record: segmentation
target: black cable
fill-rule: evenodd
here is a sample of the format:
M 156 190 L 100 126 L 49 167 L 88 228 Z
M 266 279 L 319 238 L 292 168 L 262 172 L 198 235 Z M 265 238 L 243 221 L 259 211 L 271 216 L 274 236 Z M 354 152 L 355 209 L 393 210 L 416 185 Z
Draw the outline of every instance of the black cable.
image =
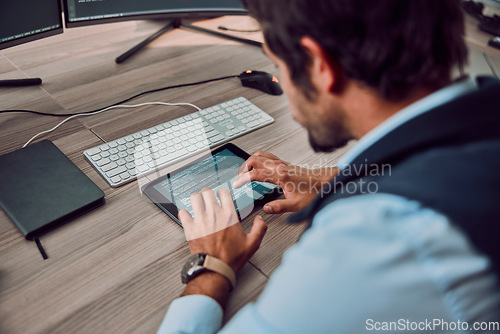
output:
M 483 57 L 485 60 L 491 71 L 494 76 L 498 79 L 499 77 L 494 67 L 489 58 L 486 54 L 483 53 Z
M 219 26 L 218 28 L 219 30 L 235 32 L 246 33 L 254 33 L 262 31 L 260 29 L 250 30 L 243 30 L 230 28 L 223 26 Z
M 228 79 L 233 78 L 239 77 L 239 75 L 232 75 L 230 76 L 221 77 L 192 83 L 182 84 L 155 89 L 139 93 L 131 97 L 116 103 L 94 110 L 90 111 L 67 114 L 56 114 L 41 112 L 30 110 L 0 110 L 0 113 L 8 113 L 17 112 L 32 113 L 40 115 L 60 117 L 64 117 L 83 114 L 90 114 L 109 107 L 122 104 L 139 97 L 144 95 L 161 91 L 166 90 L 197 85 Z

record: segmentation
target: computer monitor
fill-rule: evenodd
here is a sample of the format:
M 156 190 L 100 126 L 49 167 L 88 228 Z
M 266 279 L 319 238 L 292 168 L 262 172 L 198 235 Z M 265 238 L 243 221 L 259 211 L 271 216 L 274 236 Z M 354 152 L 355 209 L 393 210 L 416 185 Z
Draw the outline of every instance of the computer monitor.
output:
M 127 1 L 121 0 L 63 0 L 65 9 L 65 19 L 66 27 L 71 27 L 127 20 L 152 19 L 161 19 L 195 17 L 247 14 L 241 0 L 131 0 Z
M 20 44 L 61 33 L 63 32 L 62 15 L 60 0 L 0 0 L 0 49 L 3 49 Z

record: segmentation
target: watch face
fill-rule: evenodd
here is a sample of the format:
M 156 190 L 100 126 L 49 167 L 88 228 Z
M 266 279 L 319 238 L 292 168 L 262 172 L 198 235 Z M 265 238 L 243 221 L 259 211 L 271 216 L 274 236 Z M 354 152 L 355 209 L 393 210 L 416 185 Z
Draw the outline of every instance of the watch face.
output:
M 207 254 L 200 253 L 198 254 L 192 255 L 188 260 L 184 266 L 181 272 L 181 276 L 183 284 L 188 282 L 202 272 L 206 270 L 206 269 L 203 265 L 206 255 Z

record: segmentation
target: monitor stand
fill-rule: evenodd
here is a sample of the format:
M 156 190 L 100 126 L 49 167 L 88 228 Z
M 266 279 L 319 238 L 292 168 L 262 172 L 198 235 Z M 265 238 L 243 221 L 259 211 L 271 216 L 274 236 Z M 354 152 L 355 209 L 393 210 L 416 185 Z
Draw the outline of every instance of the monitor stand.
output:
M 42 84 L 42 79 L 38 78 L 27 78 L 25 79 L 18 79 L 4 80 L 0 80 L 0 87 L 12 87 L 31 86 L 37 86 Z
M 216 31 L 196 26 L 189 24 L 182 23 L 182 19 L 174 19 L 164 27 L 138 44 L 115 59 L 116 63 L 121 63 L 123 62 L 142 49 L 147 45 L 168 31 L 174 29 L 185 28 L 213 35 L 222 38 L 239 42 L 255 46 L 261 47 L 263 43 L 252 40 L 237 37 L 226 34 Z

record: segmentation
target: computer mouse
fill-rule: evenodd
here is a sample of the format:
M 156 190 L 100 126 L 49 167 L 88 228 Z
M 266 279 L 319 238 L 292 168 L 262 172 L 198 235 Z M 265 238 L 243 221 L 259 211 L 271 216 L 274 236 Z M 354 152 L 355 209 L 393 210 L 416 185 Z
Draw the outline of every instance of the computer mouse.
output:
M 278 79 L 274 76 L 266 72 L 253 70 L 249 70 L 240 74 L 239 77 L 241 81 L 243 86 L 257 89 L 265 93 L 272 95 L 282 95 L 283 91 L 279 83 Z

